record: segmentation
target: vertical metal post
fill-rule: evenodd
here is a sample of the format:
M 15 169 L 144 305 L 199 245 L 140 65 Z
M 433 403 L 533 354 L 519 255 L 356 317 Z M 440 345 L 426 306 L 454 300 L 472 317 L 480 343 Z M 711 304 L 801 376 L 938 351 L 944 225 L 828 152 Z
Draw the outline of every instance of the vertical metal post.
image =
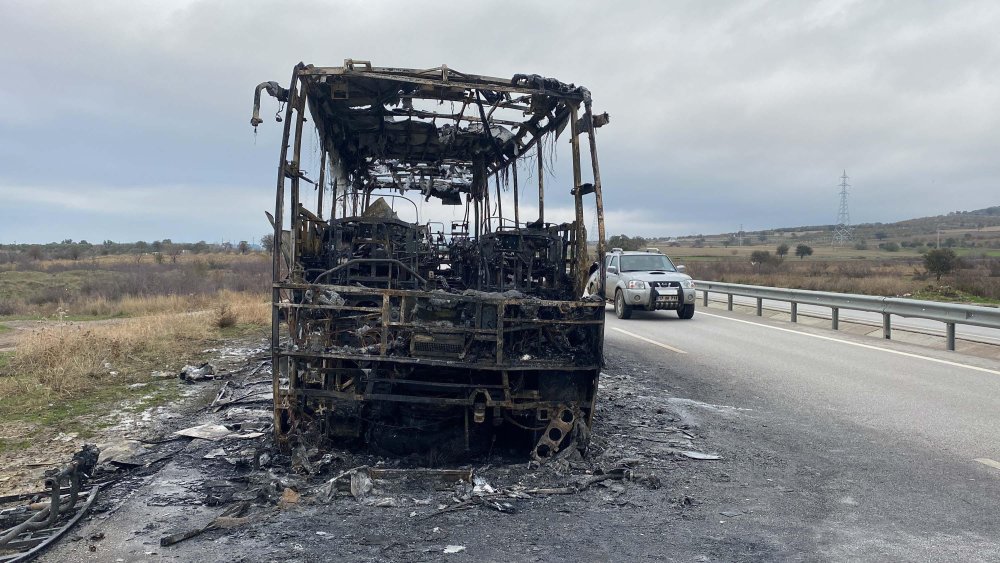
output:
M 474 239 L 478 241 L 481 235 L 481 229 L 480 204 L 480 200 L 474 196 L 472 196 L 472 201 L 474 209 L 474 226 L 473 233 Z
M 797 303 L 795 302 L 791 302 L 790 305 L 790 319 L 793 323 L 797 322 Z
M 539 222 L 541 227 L 544 227 L 544 166 L 542 144 L 539 140 L 537 144 L 537 158 L 538 180 L 538 194 Z
M 489 193 L 488 178 L 484 180 L 483 203 L 483 208 L 484 212 L 483 219 L 484 228 L 482 231 L 483 234 L 488 233 L 492 231 L 491 224 L 491 212 Z
M 950 351 L 955 351 L 956 347 L 956 334 L 955 336 L 956 327 L 955 323 L 946 323 L 946 329 L 947 349 Z
M 335 177 L 331 183 L 331 205 L 329 218 L 332 222 L 336 217 L 336 204 L 338 196 L 338 181 Z
M 326 153 L 324 149 L 321 153 L 320 169 L 317 187 L 318 192 L 317 197 L 317 215 L 321 220 L 323 217 L 323 204 L 325 188 L 326 155 Z
M 583 274 L 586 270 L 586 258 L 587 254 L 583 207 L 583 202 L 581 186 L 582 182 L 582 176 L 580 160 L 580 148 L 578 122 L 578 104 L 570 104 L 571 112 L 570 116 L 573 177 L 575 208 L 575 222 L 576 242 L 574 254 L 574 295 L 582 295 L 586 281 Z
M 709 292 L 706 290 L 702 290 L 703 304 L 703 306 L 707 307 L 708 305 L 708 298 Z
M 519 210 L 519 191 L 517 171 L 518 165 L 518 159 L 519 157 L 517 145 L 515 143 L 514 152 L 514 158 L 512 164 L 513 196 L 515 229 L 520 229 Z
M 275 405 L 280 405 L 279 390 L 279 383 L 281 376 L 279 353 L 280 331 L 279 331 L 281 291 L 276 285 L 281 278 L 281 257 L 286 164 L 288 141 L 290 131 L 293 102 L 296 95 L 296 83 L 298 79 L 298 67 L 293 72 L 289 89 L 289 102 L 286 108 L 282 140 L 282 145 L 280 151 L 275 200 L 274 232 L 272 244 L 272 312 L 271 343 L 273 376 L 272 387 L 273 400 Z M 274 409 L 274 416 L 275 435 L 279 436 L 282 431 L 281 417 L 278 409 Z
M 300 215 L 299 211 L 300 203 L 301 152 L 302 140 L 305 118 L 305 105 L 306 97 L 303 86 L 295 103 L 296 119 L 292 161 L 291 193 L 290 226 L 290 252 L 291 260 L 289 278 L 293 281 L 302 281 L 296 278 L 298 267 L 298 237 L 300 229 Z
M 733 311 L 733 304 L 734 300 L 732 294 L 728 294 L 727 297 L 727 307 L 729 311 Z
M 598 229 L 598 238 L 597 257 L 599 261 L 602 296 L 604 292 L 603 284 L 606 274 L 605 270 L 606 236 L 603 204 L 602 185 L 598 160 L 596 142 L 596 128 L 593 122 L 592 103 L 588 100 L 585 104 L 585 114 L 590 125 L 588 136 L 594 182 L 595 199 Z
M 496 194 L 497 200 L 496 204 L 498 217 L 498 231 L 503 229 L 503 218 L 502 205 L 501 190 L 499 182 L 499 174 L 495 172 L 494 179 L 495 177 Z
M 469 414 L 470 408 L 464 408 L 465 442 L 465 451 L 470 451 L 470 433 Z
M 839 330 L 839 308 L 835 307 L 832 307 L 831 310 L 832 330 Z
M 762 298 L 757 298 L 756 301 L 756 315 L 758 316 L 762 316 L 762 312 L 763 308 L 762 304 L 763 300 Z
M 883 313 L 883 333 L 884 339 L 891 339 L 891 323 L 890 319 L 891 315 L 888 313 Z

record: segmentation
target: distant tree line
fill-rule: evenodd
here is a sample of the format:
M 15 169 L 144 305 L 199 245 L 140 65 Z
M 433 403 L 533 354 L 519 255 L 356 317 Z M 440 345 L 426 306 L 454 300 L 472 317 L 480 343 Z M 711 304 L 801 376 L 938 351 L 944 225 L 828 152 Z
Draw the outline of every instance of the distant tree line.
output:
M 118 242 L 107 240 L 100 243 L 91 243 L 85 240 L 76 241 L 66 239 L 60 242 L 54 242 L 43 244 L 0 244 L 0 263 L 8 263 L 23 260 L 63 259 L 74 260 L 112 255 L 130 255 L 138 257 L 151 254 L 157 257 L 157 261 L 162 261 L 164 257 L 175 257 L 184 253 L 198 254 L 211 253 L 249 253 L 253 248 L 248 241 L 215 243 L 201 241 L 190 243 L 178 243 L 168 239 L 152 241 Z
M 622 250 L 629 251 L 641 250 L 646 248 L 651 241 L 641 236 L 630 237 L 622 234 L 611 236 L 608 240 L 608 248 L 621 248 Z

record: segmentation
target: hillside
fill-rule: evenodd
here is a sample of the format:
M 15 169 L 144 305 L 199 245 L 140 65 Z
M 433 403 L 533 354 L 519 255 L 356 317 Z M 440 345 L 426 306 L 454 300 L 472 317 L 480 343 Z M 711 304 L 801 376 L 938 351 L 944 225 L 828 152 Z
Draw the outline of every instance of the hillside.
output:
M 910 219 L 892 223 L 864 223 L 853 226 L 853 250 L 877 250 L 881 247 L 892 249 L 891 242 L 902 248 L 919 249 L 937 245 L 940 236 L 940 246 L 962 249 L 982 249 L 986 255 L 1000 255 L 994 251 L 1000 249 L 1000 205 L 972 211 L 957 211 L 942 215 Z M 771 246 L 781 243 L 803 243 L 820 246 L 831 246 L 835 224 L 777 228 L 759 231 L 744 231 L 742 246 Z M 735 247 L 740 246 L 737 232 L 709 235 L 690 235 L 657 242 L 662 245 L 701 247 Z

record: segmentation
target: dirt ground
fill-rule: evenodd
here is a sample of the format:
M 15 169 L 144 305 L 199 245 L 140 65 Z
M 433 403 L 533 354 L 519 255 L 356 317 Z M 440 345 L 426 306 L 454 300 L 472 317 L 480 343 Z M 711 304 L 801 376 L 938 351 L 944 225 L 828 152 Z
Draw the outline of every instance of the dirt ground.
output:
M 5 321 L 0 324 L 12 330 L 0 331 L 0 352 L 4 352 L 13 351 L 19 338 L 21 333 L 26 330 L 30 330 L 39 326 L 39 321 Z

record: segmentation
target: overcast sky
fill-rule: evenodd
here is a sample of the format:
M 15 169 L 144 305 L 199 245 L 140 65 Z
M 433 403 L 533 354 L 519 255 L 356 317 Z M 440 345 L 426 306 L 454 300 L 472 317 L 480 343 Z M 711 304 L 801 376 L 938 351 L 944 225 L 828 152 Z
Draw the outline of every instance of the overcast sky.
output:
M 280 129 L 273 119 L 273 99 L 263 105 L 264 122 L 256 136 L 249 124 L 253 87 L 264 79 L 288 83 L 293 64 L 340 65 L 345 58 L 369 59 L 377 66 L 427 68 L 445 64 L 460 71 L 506 77 L 516 73 L 537 73 L 590 87 L 597 112 L 608 111 L 612 119 L 598 137 L 610 234 L 681 235 L 836 222 L 840 175 L 845 168 L 850 178 L 852 222 L 882 222 L 1000 204 L 1000 3 L 993 1 L 697 1 L 441 2 L 196 0 L 183 2 L 3 0 L 0 17 L 0 243 L 79 239 L 210 241 L 257 239 L 269 229 L 263 211 L 272 208 Z

